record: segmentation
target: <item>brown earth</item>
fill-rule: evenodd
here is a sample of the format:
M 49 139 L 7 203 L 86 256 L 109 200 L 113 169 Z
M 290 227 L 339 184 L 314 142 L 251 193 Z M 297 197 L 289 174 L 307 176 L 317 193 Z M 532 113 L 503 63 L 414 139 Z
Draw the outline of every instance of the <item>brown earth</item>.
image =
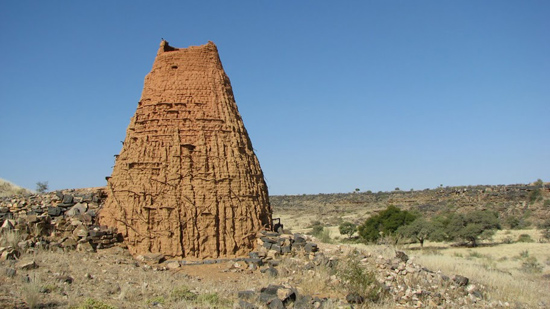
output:
M 142 95 L 135 114 L 130 123 L 121 153 L 117 157 L 113 172 L 107 184 L 108 197 L 100 216 L 100 223 L 117 229 L 124 237 L 132 254 L 160 253 L 168 257 L 193 258 L 209 258 L 243 256 L 253 249 L 257 232 L 271 226 L 271 209 L 266 185 L 263 174 L 235 102 L 230 82 L 223 69 L 216 46 L 211 42 L 205 45 L 180 49 L 169 46 L 167 41 L 162 41 L 151 72 L 146 76 Z

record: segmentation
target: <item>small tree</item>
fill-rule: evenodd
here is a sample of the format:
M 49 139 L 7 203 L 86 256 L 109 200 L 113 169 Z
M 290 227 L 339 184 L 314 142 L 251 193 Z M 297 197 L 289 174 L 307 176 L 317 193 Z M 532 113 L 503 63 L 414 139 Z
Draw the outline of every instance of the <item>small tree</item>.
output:
M 437 222 L 431 222 L 423 218 L 418 218 L 407 225 L 401 226 L 397 231 L 401 236 L 417 240 L 420 244 L 423 249 L 424 240 L 430 239 L 432 235 L 434 235 L 436 231 L 441 233 L 440 229 L 442 229 L 441 225 L 437 224 Z
M 354 224 L 350 222 L 342 222 L 344 223 L 340 224 L 339 229 L 340 234 L 349 236 L 348 237 L 348 239 L 352 237 L 353 235 L 357 230 L 357 226 Z
M 550 241 L 550 219 L 548 220 L 547 220 L 538 225 L 538 228 L 541 230 L 541 234 L 543 238 L 547 241 Z
M 40 181 L 36 183 L 36 191 L 39 193 L 44 193 L 48 191 L 48 183 L 47 181 L 41 182 Z
M 379 239 L 381 235 L 392 235 L 400 227 L 408 224 L 414 221 L 417 217 L 412 213 L 405 210 L 403 211 L 391 204 L 388 208 L 377 215 L 369 218 L 360 226 L 359 225 L 358 230 L 360 237 L 367 241 L 375 241 Z
M 489 211 L 475 211 L 465 214 L 455 214 L 450 217 L 448 224 L 446 227 L 446 232 L 450 240 L 467 240 L 473 247 L 477 246 L 477 241 L 480 239 L 486 239 L 494 234 L 494 229 L 500 229 L 500 223 L 497 213 Z

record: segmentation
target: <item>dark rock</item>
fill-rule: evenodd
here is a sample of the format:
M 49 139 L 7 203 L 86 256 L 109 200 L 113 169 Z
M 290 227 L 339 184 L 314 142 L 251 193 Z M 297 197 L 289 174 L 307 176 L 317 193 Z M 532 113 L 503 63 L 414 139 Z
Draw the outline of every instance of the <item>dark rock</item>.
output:
M 281 253 L 281 248 L 280 246 L 276 244 L 272 244 L 271 248 L 269 249 L 272 250 L 273 250 L 277 252 L 277 253 Z
M 315 264 L 312 262 L 308 262 L 308 263 L 304 265 L 304 269 L 307 270 L 311 270 L 315 268 Z
M 270 250 L 273 244 L 269 242 L 264 242 L 263 244 L 263 248 L 264 247 L 269 250 Z
M 483 297 L 482 293 L 476 290 L 471 293 L 471 294 L 475 296 L 476 298 L 483 299 Z
M 269 287 L 262 288 L 260 293 L 259 300 L 261 303 L 265 303 L 266 304 L 270 301 L 277 298 L 277 290 L 283 286 L 277 285 L 271 285 L 271 284 L 267 286 Z
M 313 243 L 308 243 L 304 246 L 304 250 L 307 252 L 317 252 L 318 250 L 317 244 Z
M 250 290 L 247 290 L 243 291 L 239 291 L 238 294 L 238 298 L 244 300 L 253 300 L 256 298 L 256 294 L 254 291 Z
M 272 267 L 267 267 L 269 268 L 262 269 L 261 272 L 264 273 L 268 274 L 270 277 L 274 277 L 278 276 L 278 272 L 277 269 L 276 269 Z
M 56 278 L 57 281 L 63 283 L 72 284 L 74 280 L 72 277 L 65 275 L 61 275 Z
M 250 303 L 243 300 L 239 300 L 238 304 L 238 308 L 245 309 L 256 309 L 259 308 Z
M 61 202 L 60 206 L 67 207 L 71 206 L 75 204 L 74 201 L 74 197 L 71 195 L 70 195 L 66 194 L 68 195 L 63 195 L 62 204 Z
M 89 231 L 89 236 L 92 237 L 100 237 L 106 234 L 105 233 L 105 232 L 98 230 L 93 229 Z
M 306 241 L 306 240 L 302 235 L 298 234 L 294 234 L 294 241 L 295 245 L 297 243 L 301 244 L 300 243 L 305 245 Z
M 56 191 L 55 194 L 60 200 L 63 200 L 64 196 L 62 192 L 60 191 Z
M 268 263 L 271 267 L 275 267 L 279 265 L 280 263 L 280 261 L 276 260 L 269 260 Z
M 406 263 L 409 259 L 408 254 L 407 256 L 404 252 L 400 251 L 397 251 L 396 254 L 396 258 L 400 259 L 401 261 Z
M 60 216 L 62 213 L 62 209 L 58 207 L 48 207 L 48 215 L 54 217 Z
M 281 253 L 283 254 L 287 254 L 291 252 L 291 246 L 284 246 L 282 247 L 281 248 Z
M 358 293 L 352 292 L 354 293 L 349 293 L 346 297 L 346 301 L 350 304 L 360 304 L 364 303 L 364 298 L 360 295 Z
M 253 259 L 257 259 L 260 258 L 258 252 L 250 252 L 249 255 L 249 257 Z
M 464 286 L 468 285 L 469 281 L 470 280 L 466 277 L 458 275 L 455 275 L 453 279 L 453 280 L 456 284 L 460 286 Z
M 276 298 L 268 302 L 268 308 L 273 309 L 284 309 L 285 307 L 283 303 L 280 299 Z
M 313 299 L 312 297 L 308 295 L 303 295 L 305 296 L 298 296 L 294 304 L 294 308 L 297 309 L 307 309 L 312 308 Z
M 258 266 L 258 267 L 263 265 L 263 263 L 262 259 L 258 258 L 248 258 L 243 260 L 249 265 L 254 265 Z

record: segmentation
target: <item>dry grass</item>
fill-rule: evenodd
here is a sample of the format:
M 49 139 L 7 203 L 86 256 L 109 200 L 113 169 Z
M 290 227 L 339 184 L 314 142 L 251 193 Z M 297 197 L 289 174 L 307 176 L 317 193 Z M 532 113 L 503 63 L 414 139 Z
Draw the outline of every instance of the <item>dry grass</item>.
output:
M 526 304 L 533 307 L 537 307 L 541 301 L 548 305 L 550 304 L 550 297 L 548 293 L 549 280 L 542 276 L 550 274 L 550 267 L 546 261 L 550 261 L 550 243 L 517 243 L 471 248 L 459 248 L 443 246 L 439 243 L 427 243 L 425 250 L 408 251 L 410 255 L 415 256 L 418 263 L 434 271 L 440 271 L 449 275 L 459 274 L 470 278 L 476 283 L 486 286 L 489 292 L 487 296 L 491 299 L 505 300 L 511 303 L 518 302 Z M 528 262 L 529 257 L 541 266 L 541 272 L 530 272 L 525 270 L 524 264 Z M 536 235 L 537 231 L 513 231 L 512 235 L 528 234 Z
M 0 178 L 0 197 L 4 197 L 16 195 L 27 194 L 32 192 L 29 190 L 16 185 L 6 180 Z

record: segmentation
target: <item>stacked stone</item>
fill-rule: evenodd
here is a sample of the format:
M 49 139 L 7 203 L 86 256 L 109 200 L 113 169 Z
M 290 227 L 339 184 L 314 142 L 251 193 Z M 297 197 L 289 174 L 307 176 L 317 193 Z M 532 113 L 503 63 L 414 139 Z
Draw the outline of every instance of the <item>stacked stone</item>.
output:
M 395 258 L 389 259 L 379 256 L 374 260 L 378 269 L 378 277 L 381 284 L 383 284 L 396 303 L 406 307 L 428 307 L 469 306 L 477 303 L 484 304 L 483 299 L 483 287 L 470 283 L 467 277 L 456 275 L 451 278 L 439 272 L 433 272 L 414 263 L 413 259 L 409 259 L 407 255 L 402 252 L 398 251 Z M 364 258 L 364 262 L 368 263 L 368 258 Z
M 74 190 L 60 191 L 43 194 L 37 194 L 5 198 L 1 199 L 0 214 L 1 231 L 10 231 L 18 233 L 23 240 L 18 245 L 14 250 L 27 251 L 36 248 L 59 248 L 65 250 L 71 250 L 75 249 L 87 251 L 111 247 L 115 244 L 122 241 L 121 235 L 111 228 L 97 226 L 96 214 L 104 197 L 102 190 L 91 191 L 83 188 L 83 190 Z
M 273 259 L 283 255 L 289 254 L 298 251 L 302 251 L 313 256 L 318 250 L 317 244 L 307 241 L 303 234 L 284 234 L 276 232 L 266 231 L 262 231 L 259 238 L 257 239 L 258 249 L 250 255 L 258 256 L 267 259 Z

